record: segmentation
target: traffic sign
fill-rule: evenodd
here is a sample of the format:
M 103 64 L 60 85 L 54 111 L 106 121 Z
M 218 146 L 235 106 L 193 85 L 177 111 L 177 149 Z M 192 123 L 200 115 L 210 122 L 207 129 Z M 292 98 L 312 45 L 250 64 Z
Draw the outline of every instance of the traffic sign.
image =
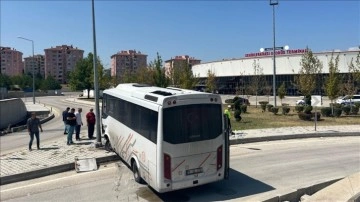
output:
M 320 107 L 322 104 L 322 100 L 321 96 L 317 95 L 312 95 L 311 98 L 311 105 L 314 106 Z
M 275 50 L 284 50 L 284 47 L 275 47 Z M 270 51 L 274 50 L 274 48 L 264 48 L 265 51 Z

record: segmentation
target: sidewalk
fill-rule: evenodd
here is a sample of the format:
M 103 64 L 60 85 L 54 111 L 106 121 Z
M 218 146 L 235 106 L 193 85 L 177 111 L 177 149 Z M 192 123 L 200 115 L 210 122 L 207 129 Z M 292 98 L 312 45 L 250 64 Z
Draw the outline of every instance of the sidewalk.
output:
M 68 146 L 62 138 L 51 142 L 43 143 L 40 150 L 29 151 L 26 146 L 10 153 L 0 155 L 0 183 L 1 185 L 9 183 L 33 178 L 53 174 L 64 171 L 74 169 L 74 165 L 75 157 L 82 158 L 96 158 L 98 163 L 99 163 L 109 160 L 119 159 L 114 153 L 103 150 L 103 148 L 95 148 L 95 140 L 84 139 L 81 141 L 76 141 L 75 144 Z M 320 127 L 315 132 L 313 127 L 294 127 L 270 129 L 259 129 L 239 131 L 238 134 L 230 136 L 230 144 L 237 144 L 253 142 L 278 140 L 311 137 L 340 136 L 360 136 L 358 126 L 354 125 L 350 125 L 346 126 L 336 126 Z
M 26 146 L 5 154 L 0 154 L 0 185 L 26 180 L 75 169 L 75 158 L 96 158 L 97 164 L 102 163 L 107 161 L 118 160 L 118 156 L 111 152 L 107 152 L 102 148 L 95 148 L 95 140 L 84 139 L 81 141 L 75 141 L 75 144 L 68 146 L 63 137 L 59 137 L 59 139 L 43 143 L 40 150 L 29 151 Z M 341 126 L 318 126 L 316 132 L 314 127 L 294 127 L 276 128 L 233 131 L 237 134 L 230 136 L 230 144 L 238 144 L 254 142 L 279 140 L 301 138 L 339 136 L 360 136 L 359 125 L 343 125 Z

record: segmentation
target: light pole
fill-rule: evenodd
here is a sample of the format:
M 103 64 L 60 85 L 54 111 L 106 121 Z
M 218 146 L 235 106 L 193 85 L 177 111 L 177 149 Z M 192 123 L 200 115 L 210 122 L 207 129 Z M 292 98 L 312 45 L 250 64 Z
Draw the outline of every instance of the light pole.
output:
M 278 106 L 277 105 L 276 100 L 276 68 L 275 53 L 276 49 L 275 51 L 275 6 L 278 5 L 278 0 L 270 0 L 270 6 L 273 6 L 273 89 L 274 103 L 274 107 Z
M 96 118 L 96 147 L 101 147 L 102 145 L 101 139 L 100 122 L 100 118 L 99 99 L 99 93 L 98 76 L 97 61 L 96 42 L 95 22 L 95 15 L 94 4 L 94 0 L 92 0 L 92 15 L 93 35 L 93 44 L 94 52 L 93 59 L 94 79 L 95 102 Z
M 32 69 L 33 85 L 32 89 L 33 99 L 33 104 L 35 104 L 35 72 L 34 68 L 35 70 L 34 59 L 35 59 L 34 56 L 34 41 L 30 39 L 25 38 L 20 36 L 19 36 L 16 38 L 22 39 L 27 41 L 31 41 L 32 43 Z
M 276 106 L 276 91 L 275 78 L 276 74 L 275 63 L 275 53 L 274 55 L 275 50 L 289 50 L 289 46 L 287 45 L 281 47 L 265 48 L 260 48 L 260 52 L 269 51 L 273 51 L 273 58 L 274 64 L 273 68 L 274 67 L 273 80 L 273 84 L 274 100 L 274 106 Z

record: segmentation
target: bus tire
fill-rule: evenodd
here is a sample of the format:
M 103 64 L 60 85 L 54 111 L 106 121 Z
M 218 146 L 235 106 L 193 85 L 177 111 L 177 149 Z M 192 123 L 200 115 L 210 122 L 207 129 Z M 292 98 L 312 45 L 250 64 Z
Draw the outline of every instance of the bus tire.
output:
M 134 180 L 138 183 L 142 184 L 143 182 L 143 181 L 140 174 L 139 169 L 136 162 L 134 161 L 132 165 L 132 169 L 134 177 Z

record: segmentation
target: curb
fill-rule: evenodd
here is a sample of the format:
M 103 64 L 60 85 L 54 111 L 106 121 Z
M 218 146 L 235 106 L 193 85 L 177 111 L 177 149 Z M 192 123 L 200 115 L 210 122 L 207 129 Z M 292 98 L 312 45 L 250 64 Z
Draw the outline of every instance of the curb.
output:
M 301 134 L 287 135 L 269 136 L 259 137 L 249 138 L 235 139 L 231 139 L 230 141 L 230 145 L 241 144 L 270 141 L 284 140 L 297 139 L 315 138 L 328 137 L 339 137 L 356 136 L 360 136 L 360 132 L 345 132 L 343 133 L 311 133 Z
M 310 187 L 300 188 L 298 189 L 286 194 L 280 195 L 277 196 L 263 201 L 264 202 L 270 202 L 289 201 L 300 201 L 300 198 L 304 195 L 312 195 L 317 192 L 323 189 L 328 186 L 337 182 L 344 178 L 340 178 L 336 179 L 320 183 L 312 185 L 308 186 Z
M 22 173 L 17 174 L 8 176 L 0 177 L 0 185 L 4 185 L 21 181 L 30 180 L 32 179 L 46 176 L 59 173 L 68 171 L 76 169 L 75 168 L 75 162 L 73 163 L 69 163 L 57 166 L 46 168 L 28 172 Z M 114 154 L 114 155 L 103 157 L 96 158 L 96 161 L 98 165 L 102 163 L 110 162 L 111 161 L 120 160 L 120 158 L 118 155 Z
M 347 132 L 343 133 L 310 133 L 306 134 L 284 135 L 263 137 L 236 139 L 230 140 L 230 145 L 239 144 L 244 144 L 248 143 L 261 142 L 282 140 L 299 139 L 311 138 L 330 137 L 339 137 L 356 136 L 360 136 L 360 132 Z M 0 177 L 0 185 L 3 185 L 21 181 L 28 180 L 67 171 L 74 170 L 75 168 L 75 162 L 52 167 L 42 169 L 8 176 Z M 116 153 L 114 155 L 103 157 L 96 158 L 97 164 L 119 160 L 121 159 Z M 320 186 L 319 190 L 339 180 L 338 178 L 337 180 L 334 180 L 318 184 L 315 186 Z M 294 193 L 297 195 L 298 191 L 302 190 L 301 188 Z M 294 195 L 293 192 L 284 196 L 290 195 Z M 278 196 L 276 199 L 277 202 L 280 196 Z M 303 188 L 307 190 L 310 188 Z M 268 201 L 274 201 L 275 199 Z

